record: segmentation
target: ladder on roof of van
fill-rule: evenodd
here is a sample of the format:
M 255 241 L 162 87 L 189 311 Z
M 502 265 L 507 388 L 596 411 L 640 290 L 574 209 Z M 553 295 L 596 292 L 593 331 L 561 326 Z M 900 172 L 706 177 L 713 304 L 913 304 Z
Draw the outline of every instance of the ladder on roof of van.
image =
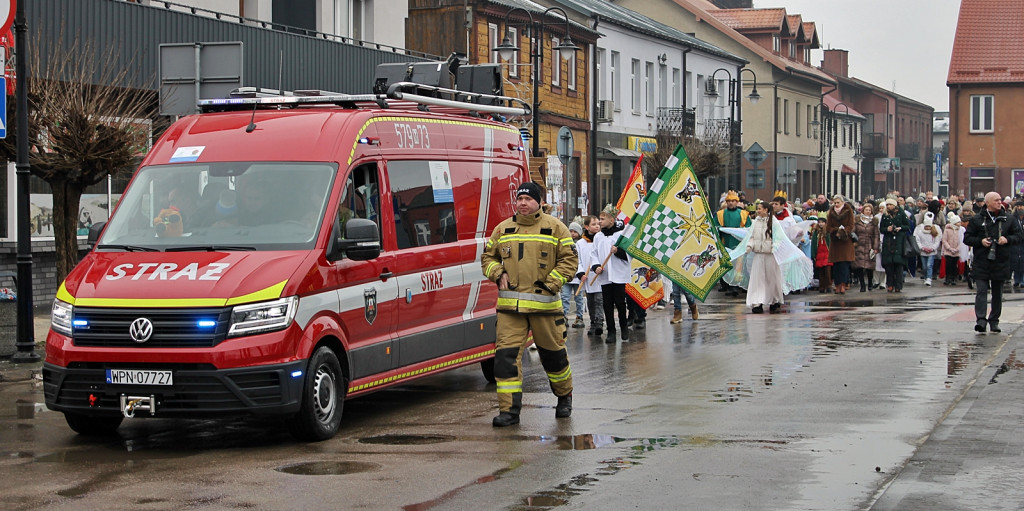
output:
M 411 103 L 421 110 L 428 111 L 430 106 L 446 107 L 465 111 L 471 115 L 478 116 L 482 113 L 516 116 L 530 115 L 531 111 L 529 104 L 518 98 L 463 91 L 409 82 L 399 82 L 391 85 L 385 94 L 349 94 L 315 90 L 282 91 L 256 87 L 241 87 L 231 92 L 229 98 L 201 99 L 198 103 L 201 112 L 215 112 L 256 109 L 260 106 L 278 108 L 293 108 L 301 105 L 330 104 L 350 108 L 374 105 L 380 108 L 409 107 Z M 437 95 L 428 96 L 423 92 Z

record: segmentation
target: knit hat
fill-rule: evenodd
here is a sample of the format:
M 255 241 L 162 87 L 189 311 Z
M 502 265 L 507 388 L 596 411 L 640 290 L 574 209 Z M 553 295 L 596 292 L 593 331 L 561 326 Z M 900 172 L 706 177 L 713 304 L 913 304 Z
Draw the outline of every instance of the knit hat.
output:
M 521 184 L 516 191 L 516 198 L 524 194 L 528 195 L 540 204 L 541 201 L 542 191 L 539 185 L 531 181 L 529 181 Z
M 887 205 L 898 206 L 898 202 L 894 199 L 892 198 L 888 198 L 885 200 L 885 204 Z
M 961 222 L 961 218 L 954 213 L 953 212 L 949 212 L 947 216 L 947 222 L 950 224 L 954 224 L 959 223 Z
M 583 233 L 583 228 L 579 223 L 575 222 L 571 222 L 569 225 L 569 230 L 572 231 L 576 232 L 577 234 L 582 235 Z
M 930 212 L 925 213 L 922 225 L 929 226 L 933 225 L 934 219 L 934 213 Z

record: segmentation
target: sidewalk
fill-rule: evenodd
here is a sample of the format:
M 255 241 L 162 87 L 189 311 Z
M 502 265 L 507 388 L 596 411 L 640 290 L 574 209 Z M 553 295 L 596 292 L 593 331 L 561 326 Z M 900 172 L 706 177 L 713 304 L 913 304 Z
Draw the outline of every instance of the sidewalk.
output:
M 0 358 L 0 383 L 16 381 L 23 381 L 31 379 L 41 374 L 42 360 L 45 356 L 44 350 L 46 337 L 50 324 L 50 314 L 48 312 L 44 314 L 36 314 L 34 318 L 34 332 L 35 352 L 40 358 L 39 362 L 19 363 L 12 363 L 9 358 Z
M 978 376 L 971 387 L 916 451 L 907 464 L 886 487 L 882 489 L 870 509 L 910 511 L 972 509 L 1021 509 L 1024 504 L 1024 487 L 1020 483 L 1024 478 L 1024 409 L 1021 405 L 1024 385 L 1024 328 L 1017 328 Z

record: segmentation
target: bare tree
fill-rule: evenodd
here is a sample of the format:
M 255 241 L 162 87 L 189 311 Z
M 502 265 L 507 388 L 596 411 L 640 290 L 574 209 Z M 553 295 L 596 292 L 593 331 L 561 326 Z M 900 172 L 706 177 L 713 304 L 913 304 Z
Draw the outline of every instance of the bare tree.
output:
M 105 179 L 109 175 L 130 172 L 139 155 L 145 153 L 151 134 L 151 122 L 155 117 L 155 91 L 133 88 L 133 65 L 117 66 L 114 53 L 98 54 L 94 46 L 75 37 L 68 46 L 62 46 L 63 36 L 44 40 L 37 38 L 31 42 L 28 121 L 30 140 L 29 164 L 31 173 L 49 183 L 53 194 L 53 214 L 58 280 L 62 280 L 78 262 L 77 234 L 80 199 L 84 189 Z M 0 143 L 0 155 L 11 161 L 16 161 L 16 123 L 10 122 L 7 138 Z M 9 118 L 14 119 L 17 112 L 11 109 Z
M 710 177 L 723 176 L 734 156 L 727 145 L 719 144 L 709 144 L 692 136 L 679 135 L 668 132 L 659 132 L 656 137 L 658 150 L 649 160 L 645 160 L 645 181 L 649 183 L 656 177 L 665 163 L 674 153 L 678 145 L 682 143 L 697 176 L 701 180 Z

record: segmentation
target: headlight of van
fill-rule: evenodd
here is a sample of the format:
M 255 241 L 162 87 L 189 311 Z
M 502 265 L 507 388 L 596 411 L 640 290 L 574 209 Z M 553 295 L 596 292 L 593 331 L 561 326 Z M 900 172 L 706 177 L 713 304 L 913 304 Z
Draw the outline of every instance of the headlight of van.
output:
M 72 336 L 73 305 L 55 298 L 51 312 L 51 327 L 54 331 L 68 336 Z
M 291 296 L 273 301 L 242 305 L 233 308 L 231 316 L 231 323 L 227 337 L 235 337 L 284 329 L 290 324 L 294 317 L 299 297 Z

